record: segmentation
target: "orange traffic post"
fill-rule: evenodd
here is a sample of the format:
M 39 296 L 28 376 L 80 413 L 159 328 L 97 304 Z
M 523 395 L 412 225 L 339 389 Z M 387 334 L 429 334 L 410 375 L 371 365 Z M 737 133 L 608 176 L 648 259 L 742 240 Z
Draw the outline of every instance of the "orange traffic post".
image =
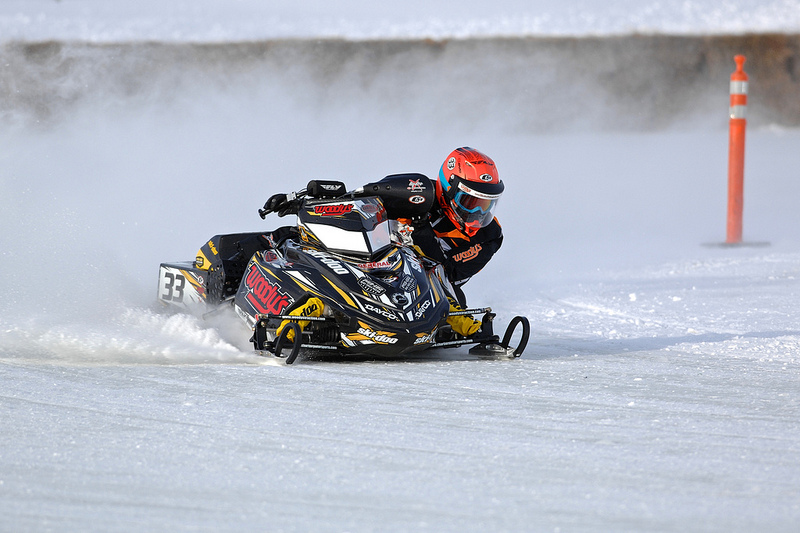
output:
M 746 58 L 742 54 L 734 57 L 737 66 L 730 79 L 730 106 L 729 139 L 727 236 L 725 244 L 740 244 L 742 240 L 744 165 L 747 96 L 748 88 L 748 76 L 743 69 Z

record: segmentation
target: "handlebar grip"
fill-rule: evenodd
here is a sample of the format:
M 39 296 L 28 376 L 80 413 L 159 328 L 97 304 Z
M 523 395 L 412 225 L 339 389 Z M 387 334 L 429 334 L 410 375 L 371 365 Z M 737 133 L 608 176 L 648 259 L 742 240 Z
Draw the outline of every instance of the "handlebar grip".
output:
M 280 217 L 290 213 L 296 213 L 301 200 L 299 200 L 307 194 L 307 188 L 296 192 L 292 192 L 288 194 L 282 193 L 275 194 L 270 197 L 264 205 L 263 208 L 258 210 L 259 215 L 263 220 L 269 213 L 277 212 Z

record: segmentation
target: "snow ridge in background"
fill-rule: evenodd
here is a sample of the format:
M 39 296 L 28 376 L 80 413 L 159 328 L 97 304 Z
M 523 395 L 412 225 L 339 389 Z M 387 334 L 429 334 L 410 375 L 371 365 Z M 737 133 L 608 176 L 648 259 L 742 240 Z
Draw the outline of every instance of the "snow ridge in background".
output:
M 463 2 L 414 0 L 407 2 L 373 4 L 351 0 L 337 3 L 241 0 L 229 2 L 143 1 L 126 4 L 88 0 L 39 1 L 9 0 L 0 5 L 0 34 L 4 40 L 76 40 L 93 42 L 164 41 L 221 42 L 285 38 L 408 39 L 430 38 L 435 39 L 510 36 L 556 36 L 613 35 L 637 33 L 710 34 L 753 32 L 800 32 L 800 2 L 796 0 L 727 0 L 688 0 L 680 2 L 621 0 L 600 3 L 584 0 L 578 2 L 501 0 L 490 4 L 473 0 Z

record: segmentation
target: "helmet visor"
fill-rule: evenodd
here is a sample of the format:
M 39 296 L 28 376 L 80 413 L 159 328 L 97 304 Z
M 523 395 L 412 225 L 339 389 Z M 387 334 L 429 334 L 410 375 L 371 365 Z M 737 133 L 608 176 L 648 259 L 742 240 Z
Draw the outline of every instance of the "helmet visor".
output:
M 501 195 L 499 194 L 485 194 L 471 189 L 462 183 L 459 183 L 459 189 L 456 193 L 453 199 L 453 207 L 457 214 L 465 224 L 475 223 L 476 222 L 482 227 L 488 225 L 494 218 L 493 211 Z

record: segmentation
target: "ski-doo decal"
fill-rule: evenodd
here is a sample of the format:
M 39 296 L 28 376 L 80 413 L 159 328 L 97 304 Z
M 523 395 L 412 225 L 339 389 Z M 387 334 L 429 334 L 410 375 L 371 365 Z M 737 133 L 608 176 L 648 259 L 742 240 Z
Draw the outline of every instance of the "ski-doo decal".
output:
M 357 332 L 345 335 L 348 340 L 369 344 L 373 343 L 378 344 L 396 344 L 400 340 L 396 337 L 394 332 L 384 331 L 377 331 L 373 330 L 365 323 L 359 320 L 358 322 L 359 326 Z
M 306 253 L 314 257 L 338 275 L 345 275 L 351 272 L 339 261 L 322 252 L 307 248 Z
M 414 342 L 414 346 L 415 345 L 425 344 L 434 342 L 436 332 L 438 328 L 434 328 L 430 333 L 417 333 L 416 336 L 417 337 Z
M 418 259 L 409 253 L 410 254 L 406 254 L 406 263 L 414 270 L 419 273 L 422 273 L 423 271 L 422 267 Z

